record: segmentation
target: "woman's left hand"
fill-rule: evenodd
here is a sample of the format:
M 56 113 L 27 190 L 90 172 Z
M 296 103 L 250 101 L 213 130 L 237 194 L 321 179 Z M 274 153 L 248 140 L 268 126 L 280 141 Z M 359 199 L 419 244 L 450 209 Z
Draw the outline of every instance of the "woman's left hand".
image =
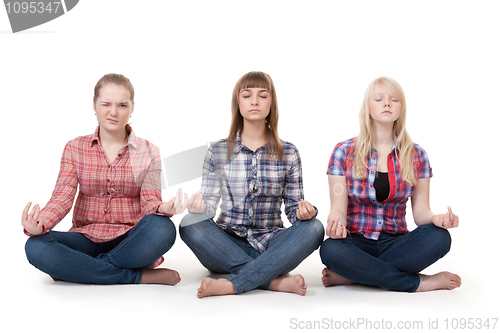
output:
M 198 191 L 189 198 L 188 205 L 188 210 L 192 213 L 200 213 L 204 212 L 206 206 L 202 196 L 201 191 Z
M 434 225 L 438 226 L 438 227 L 446 229 L 458 227 L 459 223 L 459 217 L 452 212 L 451 207 L 448 207 L 448 212 L 444 214 L 435 215 L 432 220 Z
M 187 193 L 184 193 L 184 199 L 183 201 L 183 196 L 182 189 L 178 189 L 176 196 L 172 198 L 169 202 L 165 202 L 160 205 L 157 211 L 160 213 L 167 215 L 173 215 L 182 213 L 187 207 L 188 203 L 188 197 Z
M 302 220 L 308 220 L 315 216 L 316 214 L 316 210 L 313 205 L 303 199 L 301 199 L 301 200 L 298 204 L 298 208 L 296 212 L 297 219 Z

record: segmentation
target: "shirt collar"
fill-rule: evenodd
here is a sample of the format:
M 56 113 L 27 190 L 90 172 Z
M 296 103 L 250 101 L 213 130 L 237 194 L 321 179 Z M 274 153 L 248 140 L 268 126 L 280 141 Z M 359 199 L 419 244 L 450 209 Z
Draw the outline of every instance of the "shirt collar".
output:
M 236 142 L 234 150 L 235 153 L 237 153 L 244 149 L 251 152 L 252 150 L 243 144 L 239 133 L 237 133 L 236 136 Z M 260 151 L 258 150 L 264 149 L 265 145 L 263 146 L 258 148 L 255 152 Z
M 138 141 L 136 135 L 135 137 L 135 133 L 130 126 L 129 127 L 131 131 L 128 137 L 128 145 L 129 145 L 137 149 L 138 147 Z M 94 143 L 98 143 L 100 144 L 99 136 L 99 132 L 100 126 L 98 125 L 94 133 L 91 138 L 91 144 L 90 142 L 91 147 Z
M 235 153 L 237 153 L 244 147 L 245 147 L 242 142 L 241 139 L 240 135 L 238 132 L 236 135 L 236 144 L 234 150 Z
M 136 135 L 135 137 L 135 133 L 129 125 L 130 131 L 130 133 L 128 137 L 128 144 L 136 149 L 138 148 L 138 141 Z
M 95 143 L 100 143 L 99 138 L 99 128 L 100 128 L 98 125 L 97 127 L 91 138 L 90 146 L 91 144 L 91 146 Z

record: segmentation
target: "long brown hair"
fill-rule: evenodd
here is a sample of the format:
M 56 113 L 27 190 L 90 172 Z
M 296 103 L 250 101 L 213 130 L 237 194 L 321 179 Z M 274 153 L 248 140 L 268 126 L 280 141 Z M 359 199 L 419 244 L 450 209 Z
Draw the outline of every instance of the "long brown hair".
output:
M 94 91 L 94 95 L 93 102 L 95 106 L 95 104 L 99 95 L 101 89 L 105 86 L 109 84 L 113 84 L 117 85 L 122 86 L 128 90 L 130 94 L 130 99 L 133 105 L 134 103 L 134 94 L 135 96 L 134 88 L 131 82 L 128 78 L 121 74 L 110 73 L 105 75 L 99 80 L 95 86 Z M 131 128 L 128 123 L 125 128 L 127 136 L 131 133 Z
M 234 86 L 232 98 L 232 119 L 229 134 L 227 138 L 228 146 L 228 159 L 229 161 L 236 139 L 236 135 L 243 130 L 244 120 L 240 112 L 239 105 L 239 95 L 242 89 L 251 88 L 263 88 L 268 90 L 271 96 L 271 101 L 270 112 L 266 119 L 266 138 L 268 141 L 265 148 L 273 161 L 277 156 L 280 161 L 282 161 L 284 156 L 284 150 L 281 142 L 279 138 L 277 129 L 279 116 L 276 92 L 273 81 L 269 75 L 263 72 L 257 71 L 252 71 L 242 76 Z

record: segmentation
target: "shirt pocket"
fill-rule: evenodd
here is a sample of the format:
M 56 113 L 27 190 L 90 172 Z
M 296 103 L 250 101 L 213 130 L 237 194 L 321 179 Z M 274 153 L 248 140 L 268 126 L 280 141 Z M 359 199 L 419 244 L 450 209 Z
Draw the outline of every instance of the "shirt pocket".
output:
M 269 165 L 263 165 L 260 169 L 258 177 L 260 181 L 261 185 L 261 194 L 269 196 L 277 196 L 281 197 L 283 193 L 285 181 L 286 170 L 284 165 L 278 164 L 271 164 Z
M 247 183 L 249 176 L 244 164 L 237 160 L 235 160 L 230 164 L 225 165 L 221 170 L 222 190 L 223 199 L 228 200 L 236 200 L 238 201 L 246 197 L 249 191 Z
M 365 202 L 370 201 L 369 192 L 370 186 L 367 179 L 363 179 L 353 178 L 352 176 L 347 178 L 348 194 L 350 198 L 356 201 L 361 202 Z

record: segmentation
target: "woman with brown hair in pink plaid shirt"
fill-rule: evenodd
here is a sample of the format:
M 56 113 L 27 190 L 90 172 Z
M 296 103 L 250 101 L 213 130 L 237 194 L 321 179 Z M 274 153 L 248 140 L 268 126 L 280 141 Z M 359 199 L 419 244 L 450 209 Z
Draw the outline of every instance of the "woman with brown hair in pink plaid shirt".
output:
M 164 268 L 154 269 L 163 262 L 162 255 L 168 251 L 175 242 L 176 231 L 170 217 L 183 211 L 187 204 L 187 195 L 180 190 L 169 202 L 161 202 L 161 162 L 158 148 L 146 140 L 136 137 L 128 122 L 134 108 L 134 89 L 127 77 L 117 74 L 107 74 L 99 80 L 94 91 L 94 108 L 99 126 L 93 134 L 79 137 L 67 143 L 63 153 L 59 175 L 51 198 L 43 210 L 36 204 L 30 211 L 31 201 L 27 204 L 22 215 L 22 224 L 29 238 L 25 247 L 27 257 L 30 263 L 56 280 L 61 280 L 85 283 L 106 284 L 152 283 L 174 285 L 180 281 L 180 276 L 176 271 Z M 51 231 L 71 209 L 78 186 L 79 191 L 74 208 L 71 229 L 67 232 Z

